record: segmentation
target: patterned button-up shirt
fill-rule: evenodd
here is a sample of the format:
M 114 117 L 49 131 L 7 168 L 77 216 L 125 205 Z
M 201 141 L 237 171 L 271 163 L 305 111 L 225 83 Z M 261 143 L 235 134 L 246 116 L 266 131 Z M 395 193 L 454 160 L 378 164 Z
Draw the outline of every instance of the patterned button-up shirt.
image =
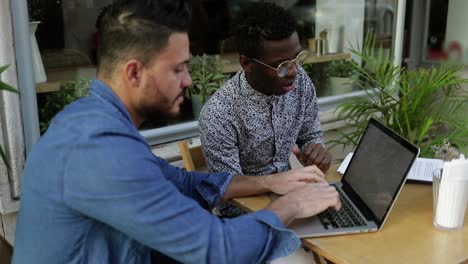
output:
M 242 70 L 224 84 L 211 98 L 204 107 L 200 115 L 199 128 L 202 145 L 209 171 L 214 172 L 227 172 L 248 175 L 262 175 L 285 171 L 290 169 L 289 160 L 293 147 L 296 143 L 303 150 L 309 143 L 323 143 L 323 134 L 319 120 L 317 100 L 315 89 L 310 79 L 302 68 L 300 68 L 295 81 L 293 90 L 282 96 L 265 95 L 253 89 L 248 83 Z

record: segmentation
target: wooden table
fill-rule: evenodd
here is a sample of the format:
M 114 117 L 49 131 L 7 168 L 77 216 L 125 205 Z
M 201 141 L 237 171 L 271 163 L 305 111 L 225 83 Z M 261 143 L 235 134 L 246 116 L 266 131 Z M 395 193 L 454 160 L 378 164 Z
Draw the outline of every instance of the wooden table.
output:
M 322 257 L 334 263 L 423 263 L 443 264 L 448 263 L 460 263 L 468 259 L 468 220 L 465 214 L 464 226 L 461 230 L 453 231 L 444 231 L 433 227 L 432 192 L 432 185 L 421 183 L 406 183 L 382 230 L 372 233 L 347 235 L 302 239 L 303 245 Z M 267 206 L 271 201 L 268 195 L 240 198 L 233 200 L 236 204 L 249 211 L 259 210 Z M 327 173 L 327 180 L 333 181 L 341 177 L 334 166 Z

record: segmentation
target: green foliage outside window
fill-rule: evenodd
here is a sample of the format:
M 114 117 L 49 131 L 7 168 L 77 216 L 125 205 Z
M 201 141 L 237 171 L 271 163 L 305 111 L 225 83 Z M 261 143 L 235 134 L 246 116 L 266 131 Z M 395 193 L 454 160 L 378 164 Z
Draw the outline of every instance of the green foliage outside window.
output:
M 326 66 L 326 70 L 328 77 L 339 77 L 344 78 L 353 76 L 355 72 L 356 66 L 354 61 L 350 60 L 334 60 L 336 61 L 332 61 Z
M 90 86 L 91 80 L 85 79 L 81 79 L 76 81 L 70 81 L 61 83 L 58 91 L 45 94 L 43 99 L 39 104 L 39 110 L 40 128 L 41 134 L 45 132 L 50 124 L 54 116 L 66 106 L 77 99 L 88 95 Z
M 202 104 L 204 104 L 211 95 L 224 84 L 224 82 L 227 76 L 223 74 L 221 62 L 219 56 L 209 55 L 205 54 L 201 56 L 194 56 L 190 59 L 189 64 L 190 72 L 193 84 L 188 88 L 187 93 L 187 97 L 191 100 L 193 95 L 197 95 L 201 97 Z
M 361 58 L 363 63 L 362 67 L 355 64 L 355 70 L 360 77 L 356 84 L 367 96 L 350 98 L 337 107 L 338 116 L 346 119 L 349 126 L 355 128 L 355 132 L 347 133 L 338 130 L 341 138 L 327 142 L 333 146 L 340 145 L 344 147 L 349 146 L 355 146 L 369 119 L 373 117 L 379 120 L 402 136 L 421 148 L 421 157 L 434 157 L 434 152 L 431 146 L 441 144 L 445 138 L 460 149 L 464 148 L 468 143 L 468 95 L 461 85 L 468 82 L 468 80 L 460 77 L 458 72 L 463 66 L 447 65 L 425 69 L 421 68 L 410 70 L 400 66 L 393 66 L 389 53 L 385 54 L 382 48 L 375 50 L 375 38 L 367 35 L 363 51 L 352 50 L 351 52 Z

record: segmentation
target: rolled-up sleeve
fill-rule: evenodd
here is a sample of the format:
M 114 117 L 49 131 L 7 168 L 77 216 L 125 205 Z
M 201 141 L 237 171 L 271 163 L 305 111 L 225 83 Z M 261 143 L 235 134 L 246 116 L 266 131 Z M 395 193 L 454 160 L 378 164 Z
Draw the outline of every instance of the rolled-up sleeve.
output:
M 295 233 L 285 227 L 280 220 L 277 215 L 270 211 L 266 210 L 262 210 L 249 215 L 255 218 L 259 221 L 267 225 L 271 230 L 271 234 L 272 236 L 269 242 L 272 246 L 271 252 L 266 257 L 267 260 L 270 260 L 282 257 L 290 254 L 299 247 L 301 243 Z
M 181 193 L 197 201 L 204 209 L 210 209 L 218 205 L 222 199 L 227 188 L 228 187 L 233 175 L 229 173 L 214 173 L 192 172 L 188 172 L 184 169 L 175 167 L 169 164 L 164 160 L 155 156 L 156 161 L 166 179 L 173 183 Z

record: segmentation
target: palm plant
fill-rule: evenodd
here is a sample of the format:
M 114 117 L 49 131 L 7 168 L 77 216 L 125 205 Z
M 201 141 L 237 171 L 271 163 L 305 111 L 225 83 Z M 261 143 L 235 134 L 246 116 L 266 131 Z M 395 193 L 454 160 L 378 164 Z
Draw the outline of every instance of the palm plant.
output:
M 328 142 L 332 147 L 337 145 L 348 146 L 355 146 L 369 119 L 374 117 L 413 143 L 421 148 L 421 156 L 430 157 L 433 152 L 431 146 L 440 144 L 446 138 L 460 149 L 468 144 L 468 93 L 460 86 L 468 81 L 458 76 L 461 66 L 447 65 L 425 69 L 408 70 L 403 67 L 393 65 L 389 53 L 385 53 L 382 48 L 375 50 L 375 38 L 368 34 L 362 52 L 354 49 L 350 51 L 361 59 L 363 66 L 355 65 L 355 70 L 360 77 L 357 81 L 357 86 L 366 93 L 366 96 L 349 99 L 338 106 L 337 111 L 339 116 L 346 119 L 348 125 L 356 129 L 350 133 L 338 131 L 340 138 Z
M 4 90 L 5 91 L 14 92 L 12 93 L 17 93 L 19 92 L 8 84 L 2 81 L 0 77 L 0 91 Z M 5 153 L 2 146 L 0 146 L 0 157 L 3 162 L 9 171 L 11 169 Z M 0 66 L 0 76 L 1 78 L 1 74 L 10 66 L 8 65 L 3 65 L 5 66 Z

